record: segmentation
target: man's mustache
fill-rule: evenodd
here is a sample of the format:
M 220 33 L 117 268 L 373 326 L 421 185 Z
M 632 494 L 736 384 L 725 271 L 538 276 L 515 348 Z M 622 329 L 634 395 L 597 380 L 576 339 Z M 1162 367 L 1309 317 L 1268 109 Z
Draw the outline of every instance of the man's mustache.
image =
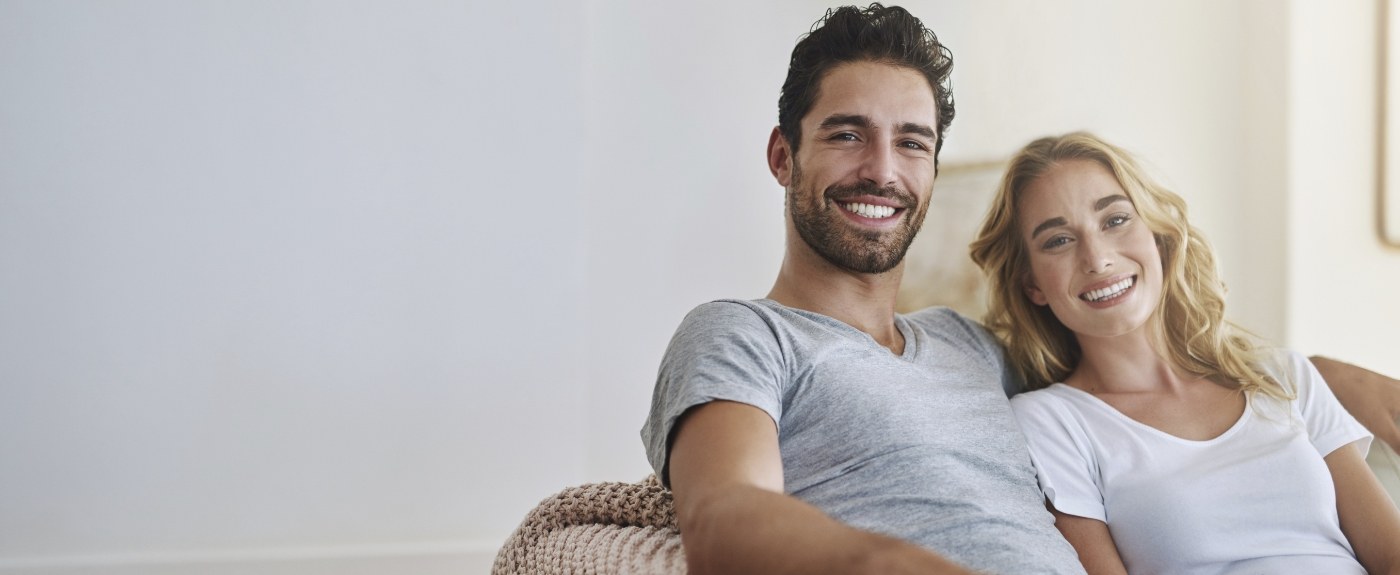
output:
M 896 200 L 903 207 L 908 208 L 917 205 L 917 200 L 912 194 L 893 186 L 880 187 L 870 182 L 862 182 L 852 185 L 833 185 L 828 187 L 825 192 L 825 196 L 831 201 L 843 201 L 862 196 L 872 196 Z

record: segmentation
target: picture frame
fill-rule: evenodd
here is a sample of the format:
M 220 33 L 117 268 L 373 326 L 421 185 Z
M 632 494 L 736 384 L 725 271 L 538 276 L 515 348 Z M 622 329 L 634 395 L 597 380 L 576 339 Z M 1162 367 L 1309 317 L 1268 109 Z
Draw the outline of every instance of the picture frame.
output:
M 1389 1 L 1380 2 L 1381 22 L 1380 84 L 1381 89 L 1380 106 L 1381 126 L 1380 143 L 1380 182 L 1377 198 L 1377 227 L 1380 239 L 1384 244 L 1394 247 L 1400 247 L 1400 10 Z
M 970 258 L 969 244 L 975 237 L 995 195 L 1008 161 L 1003 159 L 977 162 L 950 162 L 940 166 L 923 224 L 906 254 L 903 280 L 896 301 L 897 312 L 906 313 L 931 306 L 946 306 L 968 317 L 979 320 L 985 315 L 987 303 L 986 279 Z

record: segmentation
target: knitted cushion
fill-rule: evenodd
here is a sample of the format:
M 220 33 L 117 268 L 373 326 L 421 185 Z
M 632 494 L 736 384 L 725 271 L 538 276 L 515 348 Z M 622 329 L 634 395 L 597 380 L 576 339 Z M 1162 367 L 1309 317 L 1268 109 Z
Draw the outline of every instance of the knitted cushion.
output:
M 654 475 L 638 483 L 598 483 L 569 488 L 546 499 L 530 512 L 497 555 L 491 575 L 581 575 L 644 574 L 683 575 L 686 569 L 670 491 L 661 486 Z

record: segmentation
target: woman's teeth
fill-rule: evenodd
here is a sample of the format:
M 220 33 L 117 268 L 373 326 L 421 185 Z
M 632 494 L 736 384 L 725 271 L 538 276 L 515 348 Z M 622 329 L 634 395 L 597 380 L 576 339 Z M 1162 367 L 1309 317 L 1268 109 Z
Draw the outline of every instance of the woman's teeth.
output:
M 895 207 L 874 205 L 859 203 L 842 204 L 845 209 L 863 217 L 875 219 L 883 219 L 891 216 L 897 211 Z
M 1118 295 L 1130 288 L 1134 283 L 1136 277 L 1130 277 L 1104 288 L 1090 291 L 1080 296 L 1083 300 L 1094 302 L 1105 300 Z

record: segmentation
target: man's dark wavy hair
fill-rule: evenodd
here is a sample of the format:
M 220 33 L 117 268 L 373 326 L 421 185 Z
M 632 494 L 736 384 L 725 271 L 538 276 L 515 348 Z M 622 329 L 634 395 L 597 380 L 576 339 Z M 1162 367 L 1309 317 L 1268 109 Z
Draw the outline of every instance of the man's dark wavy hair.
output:
M 800 122 L 816 101 L 821 81 L 828 71 L 843 63 L 866 61 L 884 63 L 916 70 L 924 75 L 933 89 L 938 111 L 935 159 L 943 144 L 945 132 L 956 113 L 949 79 L 953 63 L 951 53 L 921 21 L 903 8 L 872 3 L 867 7 L 847 6 L 831 9 L 793 49 L 787 77 L 783 85 L 779 101 L 779 129 L 795 154 L 799 145 L 801 134 Z

